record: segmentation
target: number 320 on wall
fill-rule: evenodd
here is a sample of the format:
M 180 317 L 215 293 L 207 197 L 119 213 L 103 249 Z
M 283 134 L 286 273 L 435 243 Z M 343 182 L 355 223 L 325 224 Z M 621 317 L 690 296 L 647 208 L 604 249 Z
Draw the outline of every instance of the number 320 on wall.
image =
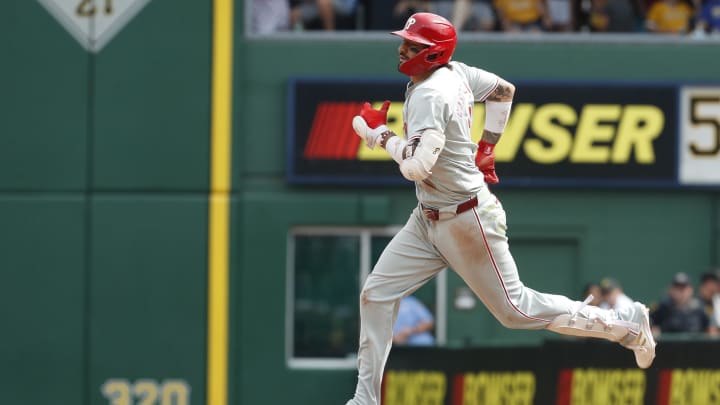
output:
M 165 380 L 159 384 L 156 380 L 146 379 L 141 379 L 131 382 L 125 379 L 109 379 L 100 388 L 102 394 L 108 401 L 108 405 L 190 405 L 190 397 L 191 387 L 186 381 L 177 379 Z

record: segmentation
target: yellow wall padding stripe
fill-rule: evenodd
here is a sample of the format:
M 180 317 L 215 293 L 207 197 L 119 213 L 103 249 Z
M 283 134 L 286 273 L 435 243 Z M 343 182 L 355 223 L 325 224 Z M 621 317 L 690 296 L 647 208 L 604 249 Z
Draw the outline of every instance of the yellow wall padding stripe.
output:
M 233 51 L 233 0 L 214 0 L 213 21 L 212 75 L 211 144 L 208 251 L 208 303 L 206 401 L 206 405 L 227 405 L 228 395 L 229 275 L 229 231 L 232 152 L 231 148 L 232 130 L 232 87 Z

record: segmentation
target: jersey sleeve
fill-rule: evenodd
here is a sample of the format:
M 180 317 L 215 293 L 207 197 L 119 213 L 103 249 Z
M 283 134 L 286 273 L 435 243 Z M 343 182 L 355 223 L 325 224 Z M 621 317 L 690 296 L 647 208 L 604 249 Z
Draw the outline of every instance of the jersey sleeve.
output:
M 476 67 L 466 65 L 460 62 L 456 62 L 458 67 L 462 70 L 473 93 L 475 101 L 485 101 L 489 94 L 493 92 L 498 86 L 500 78 L 495 74 Z
M 409 138 L 421 133 L 428 129 L 435 129 L 443 133 L 445 130 L 450 118 L 449 106 L 441 92 L 428 88 L 423 89 L 419 89 L 412 95 L 407 109 L 408 113 L 407 124 L 407 134 Z

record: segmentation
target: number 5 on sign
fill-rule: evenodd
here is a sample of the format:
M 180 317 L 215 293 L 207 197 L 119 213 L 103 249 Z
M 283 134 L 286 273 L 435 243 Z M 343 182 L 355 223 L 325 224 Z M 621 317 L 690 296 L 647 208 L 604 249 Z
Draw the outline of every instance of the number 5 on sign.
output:
M 138 380 L 133 383 L 125 379 L 108 379 L 101 387 L 101 393 L 108 401 L 108 405 L 190 405 L 190 394 L 191 390 L 189 384 L 183 380 L 166 380 L 161 383 L 150 379 L 142 379 Z
M 682 184 L 707 185 L 720 185 L 720 87 L 682 87 L 680 94 L 681 105 L 680 122 L 680 144 L 679 179 Z

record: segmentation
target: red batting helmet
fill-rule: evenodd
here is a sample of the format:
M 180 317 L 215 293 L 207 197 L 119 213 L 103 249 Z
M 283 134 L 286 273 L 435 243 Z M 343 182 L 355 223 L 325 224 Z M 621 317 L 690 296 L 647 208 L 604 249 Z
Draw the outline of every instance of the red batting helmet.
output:
M 417 13 L 410 16 L 402 30 L 391 32 L 391 34 L 399 36 L 407 40 L 429 46 L 414 57 L 400 64 L 399 71 L 409 76 L 421 74 L 439 66 L 447 64 L 450 60 L 455 49 L 457 41 L 456 30 L 448 20 L 441 16 L 430 13 Z

